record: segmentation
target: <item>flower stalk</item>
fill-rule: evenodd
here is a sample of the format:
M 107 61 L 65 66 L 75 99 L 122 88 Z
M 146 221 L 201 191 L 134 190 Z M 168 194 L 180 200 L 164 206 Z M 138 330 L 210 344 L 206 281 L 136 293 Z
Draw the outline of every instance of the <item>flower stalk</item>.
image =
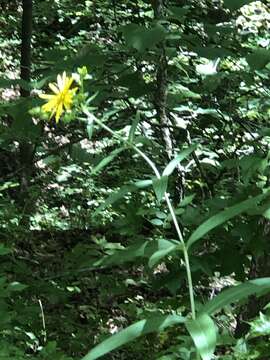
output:
M 178 238 L 182 245 L 182 249 L 184 257 L 187 279 L 189 292 L 189 296 L 191 311 L 191 315 L 193 320 L 197 319 L 196 318 L 196 310 L 194 296 L 193 284 L 188 252 L 178 221 L 172 204 L 168 193 L 166 191 L 164 196 L 167 206 L 172 217 L 173 222 Z M 140 155 L 151 168 L 158 179 L 162 178 L 156 166 L 152 160 L 142 151 L 135 145 L 118 134 L 105 124 L 101 121 L 88 112 L 88 110 L 84 109 L 84 112 L 88 118 L 94 119 L 94 123 L 95 122 L 102 128 L 108 132 L 114 137 L 123 142 L 135 151 L 139 155 Z

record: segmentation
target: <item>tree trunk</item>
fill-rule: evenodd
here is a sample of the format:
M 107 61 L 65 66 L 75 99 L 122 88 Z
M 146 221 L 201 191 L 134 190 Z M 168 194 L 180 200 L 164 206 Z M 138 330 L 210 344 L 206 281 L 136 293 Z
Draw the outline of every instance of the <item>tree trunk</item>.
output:
M 23 11 L 22 15 L 21 36 L 21 59 L 20 63 L 21 71 L 21 79 L 30 84 L 31 76 L 31 50 L 32 28 L 32 9 L 33 7 L 32 0 L 22 0 Z M 27 202 L 30 203 L 28 195 L 29 195 L 29 185 L 31 177 L 33 171 L 33 167 L 34 147 L 30 140 L 25 139 L 21 141 L 19 147 L 19 155 L 21 168 L 20 191 L 20 201 L 23 205 L 25 214 L 27 215 Z M 20 91 L 21 97 L 26 98 L 30 96 L 30 91 L 21 86 Z
M 173 133 L 171 129 L 172 124 L 168 116 L 167 111 L 167 99 L 168 77 L 167 71 L 168 63 L 166 55 L 166 45 L 164 41 L 160 43 L 159 49 L 160 53 L 157 65 L 156 80 L 156 86 L 155 101 L 154 99 L 158 119 L 162 127 L 162 133 L 168 159 L 171 160 L 175 155 L 175 141 Z M 179 201 L 183 198 L 184 192 L 184 175 L 180 166 L 178 166 L 176 170 L 177 170 L 177 182 L 176 180 L 177 200 Z M 152 4 L 154 12 L 155 19 L 160 21 L 164 17 L 165 11 L 165 0 L 152 0 Z

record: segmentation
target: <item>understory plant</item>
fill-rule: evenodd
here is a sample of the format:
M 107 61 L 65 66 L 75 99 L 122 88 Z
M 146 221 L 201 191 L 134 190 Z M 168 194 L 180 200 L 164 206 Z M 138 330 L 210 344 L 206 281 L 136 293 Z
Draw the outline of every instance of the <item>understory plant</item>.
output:
M 147 242 L 140 249 L 148 258 L 148 266 L 152 268 L 161 262 L 168 256 L 175 254 L 180 254 L 184 264 L 186 275 L 186 283 L 188 288 L 190 311 L 184 316 L 174 311 L 141 320 L 118 332 L 95 347 L 85 356 L 82 360 L 93 360 L 101 357 L 119 347 L 128 343 L 141 336 L 154 332 L 158 332 L 173 326 L 184 326 L 193 341 L 194 351 L 190 350 L 197 359 L 208 360 L 213 359 L 217 344 L 219 344 L 217 327 L 214 315 L 228 305 L 247 298 L 252 295 L 261 296 L 268 292 L 270 288 L 270 278 L 260 278 L 241 283 L 226 289 L 203 304 L 196 301 L 190 262 L 190 257 L 195 244 L 204 239 L 209 232 L 228 221 L 252 208 L 260 209 L 259 205 L 263 204 L 269 197 L 269 189 L 264 189 L 258 194 L 226 208 L 210 217 L 201 224 L 185 238 L 168 190 L 168 180 L 180 162 L 196 151 L 196 143 L 181 151 L 160 171 L 155 163 L 148 155 L 143 145 L 143 140 L 138 130 L 138 126 L 140 122 L 140 114 L 139 110 L 133 122 L 130 126 L 128 134 L 124 134 L 111 128 L 107 123 L 105 118 L 101 119 L 94 115 L 94 109 L 89 105 L 94 97 L 89 98 L 88 94 L 84 92 L 84 81 L 87 76 L 87 72 L 85 68 L 79 70 L 75 77 L 80 88 L 76 94 L 77 88 L 70 89 L 73 79 L 65 74 L 58 76 L 58 86 L 51 84 L 50 87 L 55 94 L 40 96 L 50 101 L 43 106 L 43 110 L 50 113 L 50 118 L 55 115 L 57 123 L 64 110 L 74 113 L 68 118 L 79 116 L 82 121 L 86 123 L 87 130 L 90 138 L 95 128 L 99 128 L 108 133 L 121 144 L 121 147 L 105 158 L 97 166 L 99 172 L 113 160 L 120 151 L 131 150 L 144 161 L 154 174 L 151 178 L 134 182 L 132 186 L 109 197 L 95 212 L 95 217 L 106 208 L 120 198 L 133 191 L 147 188 L 152 186 L 158 203 L 164 203 L 177 235 L 177 240 L 162 239 L 156 241 L 155 245 L 150 252 Z M 125 250 L 120 250 L 110 258 L 107 258 L 103 264 L 117 265 L 120 259 L 124 259 L 126 254 Z M 235 349 L 236 353 L 242 350 L 240 341 Z M 265 323 L 265 318 L 261 315 L 260 321 Z M 222 359 L 230 359 L 226 356 Z M 74 108 L 70 111 L 72 104 Z

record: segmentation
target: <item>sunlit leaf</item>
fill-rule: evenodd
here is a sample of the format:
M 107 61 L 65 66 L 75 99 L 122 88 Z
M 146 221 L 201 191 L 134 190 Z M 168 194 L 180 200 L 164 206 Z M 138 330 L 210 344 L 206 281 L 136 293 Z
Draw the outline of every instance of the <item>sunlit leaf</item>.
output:
M 168 176 L 171 175 L 174 170 L 182 160 L 183 160 L 187 157 L 196 149 L 197 145 L 193 145 L 179 153 L 175 158 L 171 160 L 167 166 L 165 168 L 162 175 L 164 176 Z
M 251 336 L 256 336 L 254 337 L 261 336 L 265 336 L 270 335 L 270 317 L 262 313 L 260 313 L 258 318 L 248 323 L 251 325 L 250 332 Z
M 151 241 L 146 249 L 146 253 L 150 251 L 149 250 L 150 248 L 152 253 L 149 259 L 148 264 L 151 269 L 154 266 L 168 255 L 177 250 L 180 252 L 182 248 L 181 244 L 177 241 L 168 240 L 164 239 L 159 239 L 156 241 Z
M 121 199 L 129 193 L 131 193 L 138 190 L 138 189 L 142 189 L 151 185 L 152 185 L 152 180 L 143 180 L 132 184 L 124 186 L 117 191 L 112 193 L 95 211 L 92 216 L 96 216 L 102 211 L 109 206 L 113 204 L 117 201 Z
M 257 196 L 244 201 L 233 206 L 213 216 L 198 227 L 192 234 L 189 238 L 187 242 L 187 246 L 189 247 L 209 232 L 218 226 L 224 223 L 230 219 L 242 213 L 252 207 L 256 206 L 260 201 L 264 199 L 269 192 Z
M 185 325 L 193 340 L 195 344 L 196 348 L 200 355 L 203 360 L 211 360 L 215 350 L 216 344 L 216 328 L 214 322 L 209 315 L 203 313 L 194 320 L 186 321 Z
M 111 162 L 126 148 L 120 147 L 122 148 L 118 148 L 110 153 L 110 154 L 99 162 L 99 164 L 94 167 L 91 172 L 92 175 L 96 175 L 99 172 Z
M 138 112 L 137 111 L 136 116 L 132 123 L 129 133 L 128 140 L 131 142 L 133 142 L 137 128 L 140 121 L 140 112 Z
M 154 332 L 159 332 L 163 330 L 168 327 L 179 324 L 183 324 L 185 322 L 185 318 L 181 316 L 175 315 L 168 315 L 166 316 L 157 316 L 150 319 L 140 321 L 130 326 L 105 340 L 90 351 L 82 360 L 94 360 L 99 358 L 107 354 L 113 350 L 118 348 L 132 341 L 141 336 Z
M 248 298 L 248 296 L 253 295 L 260 296 L 270 291 L 270 278 L 258 278 L 260 279 L 251 280 L 239 285 L 234 286 L 224 290 L 219 294 L 205 304 L 200 310 L 201 313 L 208 313 L 209 315 L 213 314 L 217 311 L 228 305 L 236 302 L 240 300 Z
M 159 178 L 154 178 L 152 179 L 153 185 L 154 190 L 158 201 L 161 201 L 163 198 L 167 189 L 168 181 L 168 176 L 163 176 Z

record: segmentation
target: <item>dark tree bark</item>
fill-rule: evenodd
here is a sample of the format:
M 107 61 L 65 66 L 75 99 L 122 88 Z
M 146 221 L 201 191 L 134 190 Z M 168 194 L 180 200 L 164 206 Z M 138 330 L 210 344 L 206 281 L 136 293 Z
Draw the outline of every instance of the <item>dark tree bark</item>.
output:
M 32 12 L 33 7 L 32 0 L 23 0 L 22 4 L 23 8 L 22 18 L 21 37 L 21 79 L 27 81 L 25 82 L 30 82 L 31 76 L 31 50 L 32 28 Z M 21 88 L 21 96 L 26 97 L 30 96 L 30 91 L 25 89 Z
M 33 5 L 32 0 L 22 0 L 23 11 L 22 15 L 21 36 L 21 59 L 20 63 L 21 71 L 21 79 L 30 84 L 31 76 L 31 50 L 32 28 L 32 19 Z M 30 179 L 32 174 L 33 168 L 34 147 L 30 140 L 25 139 L 20 142 L 19 151 L 20 164 L 22 171 L 21 170 L 20 189 L 20 200 L 24 208 L 25 213 L 27 214 L 27 205 L 29 186 Z M 30 96 L 30 91 L 22 87 L 21 86 L 20 91 L 21 97 L 26 98 Z
M 164 41 L 160 43 L 159 48 L 160 53 L 157 65 L 156 80 L 156 91 L 154 100 L 157 114 L 157 118 L 162 126 L 162 132 L 163 140 L 165 144 L 166 151 L 168 159 L 171 160 L 175 155 L 175 141 L 173 132 L 171 129 L 172 124 L 169 117 L 167 113 L 167 99 L 168 77 L 167 69 L 168 67 L 168 63 L 166 53 L 166 45 Z M 152 0 L 152 4 L 154 12 L 154 16 L 156 20 L 163 20 L 165 13 L 165 0 Z M 184 194 L 184 175 L 182 171 L 180 165 L 177 168 L 177 182 L 176 180 L 177 199 L 178 201 L 182 199 Z

